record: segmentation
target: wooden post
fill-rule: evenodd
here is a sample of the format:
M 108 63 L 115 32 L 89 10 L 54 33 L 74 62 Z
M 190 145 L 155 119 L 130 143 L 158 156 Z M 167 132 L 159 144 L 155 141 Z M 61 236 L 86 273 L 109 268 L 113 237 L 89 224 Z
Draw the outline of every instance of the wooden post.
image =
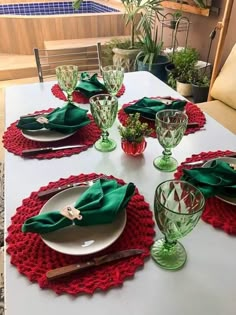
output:
M 220 29 L 220 33 L 214 62 L 211 79 L 210 86 L 209 90 L 208 101 L 211 101 L 212 99 L 210 92 L 214 82 L 219 72 L 219 68 L 222 56 L 222 53 L 225 40 L 229 24 L 230 17 L 234 0 L 227 0 L 225 7 L 222 22 L 217 23 L 217 28 Z

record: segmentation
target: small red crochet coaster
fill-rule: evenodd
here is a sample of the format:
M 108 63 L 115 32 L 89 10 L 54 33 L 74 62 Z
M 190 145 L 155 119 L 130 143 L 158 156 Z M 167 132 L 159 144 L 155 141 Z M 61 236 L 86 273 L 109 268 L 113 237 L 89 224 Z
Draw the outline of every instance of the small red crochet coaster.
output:
M 150 254 L 149 249 L 153 242 L 153 238 L 155 234 L 154 227 L 154 223 L 149 205 L 136 187 L 135 193 L 126 207 L 127 217 L 126 227 L 120 237 L 110 246 L 106 249 L 96 254 L 83 256 L 75 256 L 67 255 L 57 252 L 50 248 L 44 243 L 39 235 L 34 233 L 22 233 L 21 228 L 26 219 L 38 214 L 43 205 L 46 201 L 41 200 L 37 197 L 38 192 L 32 192 L 30 196 L 22 201 L 22 205 L 17 208 L 15 214 L 11 219 L 11 224 L 8 228 L 8 235 L 6 239 L 7 244 L 7 252 L 11 257 L 11 264 L 15 266 L 21 274 L 25 275 L 31 282 L 37 282 L 42 289 L 48 288 L 56 292 L 57 294 L 66 293 L 73 295 L 81 293 L 93 294 L 95 290 L 101 290 L 105 291 L 112 287 L 121 286 L 127 277 L 132 277 L 138 268 L 144 265 L 145 260 Z M 132 248 L 136 248 L 144 250 L 143 254 L 96 267 L 91 268 L 87 271 L 82 271 L 78 274 L 71 275 L 54 281 L 48 281 L 46 277 L 46 271 L 71 264 L 84 262 L 94 257 L 98 257 L 109 253 Z M 93 173 L 88 175 L 82 174 L 65 179 L 61 179 L 56 182 L 50 182 L 47 187 L 41 187 L 39 191 L 77 182 L 87 180 L 95 179 L 99 175 Z M 116 179 L 121 184 L 125 184 L 123 180 Z M 114 176 L 106 176 L 114 180 Z
M 74 91 L 72 95 L 73 97 L 73 101 L 77 103 L 84 104 L 90 103 L 89 102 L 89 98 L 85 97 L 83 94 L 78 91 Z M 65 95 L 58 84 L 55 84 L 51 89 L 52 92 L 54 96 L 64 101 L 66 101 L 66 97 Z M 120 90 L 118 92 L 116 96 L 119 97 L 123 95 L 125 91 L 125 87 L 123 83 L 122 86 Z
M 79 129 L 76 133 L 69 137 L 63 140 L 52 142 L 50 142 L 50 146 L 54 147 L 67 145 L 84 144 L 84 147 L 68 149 L 53 151 L 47 153 L 35 154 L 26 157 L 29 158 L 46 159 L 59 158 L 76 154 L 86 150 L 91 146 L 100 138 L 101 132 L 93 120 L 92 115 L 88 114 L 91 123 Z M 21 130 L 16 127 L 17 121 L 9 126 L 5 132 L 3 136 L 3 144 L 6 149 L 10 152 L 16 155 L 22 156 L 22 151 L 28 149 L 44 148 L 49 146 L 49 142 L 43 142 L 33 141 L 28 139 L 23 136 Z M 52 108 L 47 110 L 34 113 L 43 113 L 52 111 Z
M 231 235 L 236 235 L 236 206 L 227 203 L 222 201 L 215 197 L 210 197 L 206 201 L 205 209 L 202 215 L 202 219 L 206 222 L 210 224 L 214 227 L 222 230 Z M 184 166 L 183 163 L 188 162 L 198 161 L 206 159 L 212 159 L 223 156 L 232 152 L 230 151 L 217 151 L 213 152 L 203 152 L 199 154 L 195 154 L 188 158 L 178 167 L 176 172 L 173 176 L 177 179 L 180 179 L 183 174 L 182 170 L 185 168 L 191 169 L 191 166 Z
M 194 133 L 199 130 L 205 125 L 206 121 L 205 115 L 204 114 L 199 107 L 198 108 L 195 104 L 188 102 L 185 106 L 186 113 L 188 117 L 188 122 L 191 123 L 195 122 L 199 125 L 196 127 L 187 128 L 185 134 L 186 135 L 191 134 L 189 133 Z M 118 113 L 118 118 L 122 125 L 125 125 L 126 119 L 128 118 L 128 114 L 125 113 L 124 108 L 130 106 L 138 101 L 137 99 L 126 104 L 124 104 Z M 153 129 L 154 130 L 151 134 L 150 136 L 155 138 L 156 137 L 155 126 L 155 122 L 142 117 L 139 119 L 143 122 L 144 122 L 148 123 L 149 127 Z M 167 99 L 174 100 L 174 98 L 168 97 L 163 97 L 161 98 Z M 149 97 L 152 99 L 156 99 L 160 97 L 158 97 Z

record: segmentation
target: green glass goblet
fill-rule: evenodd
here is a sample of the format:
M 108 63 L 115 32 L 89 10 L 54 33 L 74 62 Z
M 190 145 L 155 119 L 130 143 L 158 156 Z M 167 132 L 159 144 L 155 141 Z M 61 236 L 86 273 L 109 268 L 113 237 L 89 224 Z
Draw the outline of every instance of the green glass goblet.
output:
M 156 188 L 154 200 L 154 207 L 155 219 L 160 231 L 164 234 L 164 238 L 157 240 L 153 245 L 151 249 L 151 255 L 155 262 L 163 268 L 165 269 L 176 270 L 182 268 L 186 261 L 187 257 L 186 251 L 182 244 L 176 241 L 191 232 L 198 222 L 204 209 L 205 203 L 205 199 L 200 190 L 187 182 L 179 180 L 169 180 L 162 183 Z
M 124 68 L 120 66 L 110 65 L 112 66 L 106 66 L 102 68 L 102 73 L 104 84 L 109 94 L 116 96 L 117 94 L 121 87 L 124 79 Z
M 161 156 L 154 159 L 153 163 L 156 168 L 162 171 L 170 172 L 176 170 L 178 164 L 177 160 L 172 157 L 171 149 L 175 147 L 179 144 L 182 139 L 184 134 L 187 127 L 188 119 L 187 115 L 182 111 L 169 109 L 160 111 L 156 115 L 155 123 L 157 138 L 160 144 L 164 149 Z
M 76 87 L 78 79 L 78 66 L 72 65 L 64 65 L 56 67 L 56 75 L 60 88 L 67 93 L 67 98 L 69 102 L 72 102 L 72 94 Z
M 105 152 L 113 151 L 117 146 L 115 141 L 109 138 L 109 134 L 107 130 L 108 128 L 112 127 L 113 124 L 116 118 L 117 113 L 118 109 L 118 99 L 114 96 L 107 94 L 101 94 L 93 96 L 89 99 L 90 105 L 90 109 L 95 122 L 102 131 L 101 137 L 95 144 L 95 148 L 100 151 Z

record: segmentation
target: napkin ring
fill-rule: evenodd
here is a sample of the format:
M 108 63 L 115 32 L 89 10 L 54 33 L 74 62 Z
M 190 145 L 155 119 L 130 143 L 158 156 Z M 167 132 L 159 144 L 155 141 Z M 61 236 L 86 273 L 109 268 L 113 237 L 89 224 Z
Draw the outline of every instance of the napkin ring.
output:
M 36 121 L 41 124 L 46 124 L 50 121 L 44 116 L 40 116 L 38 117 L 37 117 Z
M 82 220 L 83 217 L 82 216 L 80 213 L 80 211 L 72 206 L 65 206 L 60 212 L 63 216 L 73 221 L 74 219 L 81 220 Z

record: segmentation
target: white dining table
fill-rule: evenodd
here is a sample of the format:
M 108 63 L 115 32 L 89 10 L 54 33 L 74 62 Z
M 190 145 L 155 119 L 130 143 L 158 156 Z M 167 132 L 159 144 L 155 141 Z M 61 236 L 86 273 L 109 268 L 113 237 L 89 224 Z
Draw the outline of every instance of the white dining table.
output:
M 195 229 L 181 240 L 187 252 L 188 258 L 186 265 L 181 270 L 173 272 L 161 269 L 151 258 L 147 259 L 143 267 L 136 271 L 133 277 L 124 281 L 123 285 L 117 288 L 112 288 L 105 292 L 97 291 L 92 295 L 80 295 L 75 297 L 65 294 L 59 296 L 51 290 L 42 290 L 37 283 L 30 282 L 27 277 L 20 274 L 15 267 L 11 265 L 9 255 L 5 253 L 5 297 L 6 315 L 36 315 L 47 314 L 60 315 L 65 314 L 76 315 L 80 314 L 93 315 L 156 315 L 160 314 L 169 315 L 236 315 L 236 238 L 200 220 Z M 5 229 L 9 226 L 17 207 L 21 205 L 24 198 L 29 197 L 30 193 L 53 181 L 82 173 L 101 173 L 114 176 L 122 179 L 126 182 L 133 182 L 153 210 L 154 190 L 160 182 L 173 178 L 174 172 L 168 173 L 158 171 L 153 165 L 153 159 L 160 154 L 163 150 L 156 139 L 150 137 L 144 154 L 137 157 L 128 156 L 122 150 L 120 144 L 120 136 L 117 128 L 119 124 L 118 118 L 110 130 L 111 137 L 117 141 L 117 147 L 114 151 L 107 153 L 99 152 L 93 147 L 79 154 L 52 160 L 24 159 L 5 150 Z M 51 94 L 51 87 L 56 82 L 46 82 L 6 87 L 6 127 L 23 115 L 42 109 L 46 109 L 61 106 L 63 102 Z M 236 142 L 235 135 L 206 114 L 206 124 L 201 130 L 183 137 L 182 141 L 173 151 L 173 155 L 180 163 L 193 154 L 204 152 L 220 150 L 236 150 Z M 119 105 L 144 97 L 161 96 L 170 96 L 178 98 L 182 98 L 178 93 L 148 72 L 125 73 L 124 84 L 127 90 L 119 99 Z M 156 238 L 160 238 L 161 234 L 156 227 Z M 89 109 L 89 104 L 80 106 Z

